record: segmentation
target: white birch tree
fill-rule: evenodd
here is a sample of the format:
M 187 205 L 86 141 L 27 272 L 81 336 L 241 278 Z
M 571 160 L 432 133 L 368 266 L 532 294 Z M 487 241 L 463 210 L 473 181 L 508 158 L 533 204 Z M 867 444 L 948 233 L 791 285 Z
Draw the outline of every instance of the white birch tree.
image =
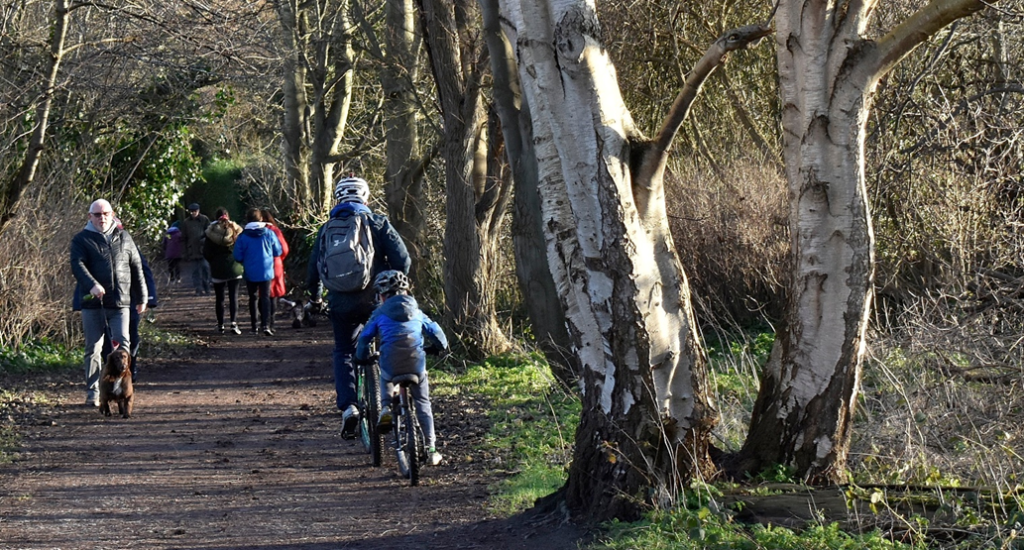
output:
M 697 338 L 687 282 L 669 233 L 662 184 L 669 147 L 701 83 L 729 52 L 767 34 L 766 28 L 754 27 L 728 33 L 715 44 L 691 75 L 655 138 L 649 139 L 635 126 L 620 94 L 614 68 L 599 40 L 601 33 L 592 2 L 500 0 L 501 20 L 518 65 L 518 75 L 530 114 L 549 267 L 562 299 L 569 329 L 582 370 L 583 409 L 566 495 L 570 508 L 592 519 L 633 518 L 645 502 L 674 500 L 693 476 L 712 473 L 708 437 L 718 416 L 710 401 L 705 359 Z
M 877 0 L 783 0 L 778 9 L 776 39 L 783 111 L 784 155 L 789 192 L 791 243 L 794 269 L 785 320 L 764 373 L 740 469 L 752 472 L 778 464 L 790 467 L 804 480 L 823 483 L 843 480 L 862 365 L 873 284 L 874 244 L 864 173 L 865 130 L 876 84 L 898 61 L 951 22 L 981 10 L 988 4 L 981 0 L 934 0 L 878 39 L 867 37 Z

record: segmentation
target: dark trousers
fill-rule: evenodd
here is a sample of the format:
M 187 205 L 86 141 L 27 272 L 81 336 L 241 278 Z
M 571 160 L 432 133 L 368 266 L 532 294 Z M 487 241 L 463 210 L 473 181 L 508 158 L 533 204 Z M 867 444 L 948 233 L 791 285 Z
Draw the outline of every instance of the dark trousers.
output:
M 246 280 L 246 285 L 248 300 L 248 305 L 251 321 L 251 326 L 253 331 L 257 330 L 257 305 L 259 314 L 259 329 L 269 328 L 270 302 L 270 291 L 271 281 L 263 281 L 255 282 Z
M 215 295 L 215 310 L 218 325 L 224 325 L 224 306 L 225 290 L 227 293 L 230 322 L 234 324 L 237 320 L 237 292 L 240 279 L 233 279 L 225 281 L 213 283 Z

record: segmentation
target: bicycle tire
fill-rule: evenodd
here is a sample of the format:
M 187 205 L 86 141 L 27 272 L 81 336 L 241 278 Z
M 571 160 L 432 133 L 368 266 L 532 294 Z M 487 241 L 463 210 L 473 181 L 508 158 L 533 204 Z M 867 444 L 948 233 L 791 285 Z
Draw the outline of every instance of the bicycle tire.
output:
M 416 454 L 415 439 L 411 434 L 415 427 L 410 424 L 407 406 L 402 404 L 400 400 L 395 399 L 396 405 L 393 409 L 394 417 L 394 443 L 399 471 L 402 476 L 410 480 L 412 485 L 416 485 L 418 481 L 418 467 Z
M 375 363 L 367 367 L 366 372 L 366 385 L 367 421 L 370 428 L 370 445 L 371 462 L 374 467 L 379 467 L 382 463 L 383 435 L 378 432 L 377 423 L 381 409 L 379 365 Z
M 410 473 L 409 458 L 405 448 L 405 442 L 406 438 L 405 433 L 407 428 L 401 406 L 396 398 L 395 405 L 392 409 L 393 417 L 393 423 L 394 445 L 399 472 L 402 476 L 408 478 Z
M 408 450 L 409 464 L 409 477 L 411 486 L 417 486 L 419 482 L 420 466 L 422 464 L 421 457 L 421 453 L 422 439 L 418 422 L 415 412 L 415 407 L 410 394 L 407 405 L 403 410 L 403 414 L 405 417 L 405 422 L 408 427 L 406 431 L 406 445 Z
M 369 426 L 368 420 L 367 385 L 366 375 L 367 367 L 359 364 L 356 368 L 356 380 L 358 401 L 357 406 L 360 412 L 360 418 L 358 426 L 359 434 L 359 438 L 366 451 L 370 454 L 372 447 L 372 433 L 376 426 Z

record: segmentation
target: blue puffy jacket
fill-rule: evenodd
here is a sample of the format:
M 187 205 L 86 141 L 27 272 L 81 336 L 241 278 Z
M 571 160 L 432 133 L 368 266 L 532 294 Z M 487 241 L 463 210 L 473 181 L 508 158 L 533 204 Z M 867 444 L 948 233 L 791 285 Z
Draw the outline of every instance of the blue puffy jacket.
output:
M 274 257 L 282 255 L 282 248 L 276 234 L 266 228 L 266 224 L 262 222 L 251 222 L 245 226 L 244 230 L 235 241 L 233 252 L 233 257 L 243 265 L 245 281 L 258 282 L 269 281 L 274 278 Z
M 395 376 L 406 374 L 421 374 L 426 371 L 425 343 L 432 347 L 447 350 L 448 343 L 445 335 L 440 326 L 420 310 L 415 299 L 408 295 L 396 295 L 389 298 L 374 311 L 357 339 L 356 359 L 367 359 L 370 344 L 378 335 L 380 339 L 380 366 L 383 380 L 390 380 Z

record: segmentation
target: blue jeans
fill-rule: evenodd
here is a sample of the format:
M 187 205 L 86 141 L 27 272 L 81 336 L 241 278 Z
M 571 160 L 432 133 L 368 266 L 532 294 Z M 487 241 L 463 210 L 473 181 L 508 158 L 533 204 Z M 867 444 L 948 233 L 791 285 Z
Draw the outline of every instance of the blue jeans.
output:
M 355 373 L 353 359 L 356 347 L 357 338 L 366 321 L 368 316 L 338 313 L 334 310 L 329 310 L 329 317 L 332 323 L 335 344 L 332 354 L 332 361 L 336 393 L 336 404 L 339 410 L 343 411 L 350 405 L 354 405 L 357 401 Z
M 129 308 L 111 308 L 82 309 L 83 331 L 85 342 L 84 364 L 85 370 L 85 381 L 88 399 L 99 399 L 99 380 L 102 372 L 104 337 L 109 326 L 110 338 L 131 351 L 132 342 L 129 336 Z

